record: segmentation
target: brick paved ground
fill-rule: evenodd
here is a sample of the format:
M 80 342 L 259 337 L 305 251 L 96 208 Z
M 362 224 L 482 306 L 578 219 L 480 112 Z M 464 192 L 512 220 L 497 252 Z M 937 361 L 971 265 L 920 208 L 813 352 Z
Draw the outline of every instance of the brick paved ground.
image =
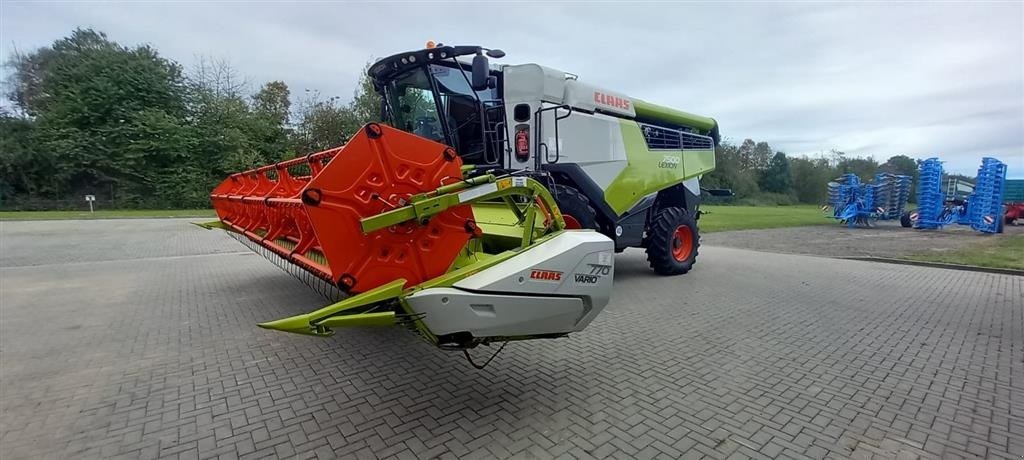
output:
M 254 323 L 312 309 L 321 301 L 295 280 L 221 233 L 197 229 L 180 220 L 1 222 L 0 232 L 0 457 L 7 459 L 47 457 L 370 457 L 749 457 L 1019 457 L 1024 454 L 1024 278 L 1008 276 L 705 247 L 696 271 L 676 279 L 650 275 L 639 251 L 619 255 L 614 301 L 589 329 L 568 339 L 513 344 L 483 372 L 470 368 L 459 355 L 434 349 L 399 329 L 344 331 L 327 340 L 261 330 Z
M 817 226 L 716 232 L 704 234 L 701 241 L 708 245 L 782 253 L 817 255 L 835 257 L 903 257 L 917 254 L 938 253 L 983 245 L 1004 236 L 1024 234 L 1024 225 L 1005 226 L 1005 235 L 995 235 L 978 232 L 967 226 L 951 225 L 938 230 L 913 230 L 902 228 L 897 221 L 878 221 L 873 228 L 849 228 L 824 218 L 825 222 L 832 222 L 827 227 Z

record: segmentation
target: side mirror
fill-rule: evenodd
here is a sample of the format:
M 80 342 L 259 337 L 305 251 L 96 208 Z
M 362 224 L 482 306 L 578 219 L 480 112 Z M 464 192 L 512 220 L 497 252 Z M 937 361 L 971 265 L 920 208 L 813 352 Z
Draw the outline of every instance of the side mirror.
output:
M 489 66 L 488 58 L 482 53 L 478 52 L 474 57 L 472 61 L 472 89 L 476 91 L 486 90 L 488 88 Z

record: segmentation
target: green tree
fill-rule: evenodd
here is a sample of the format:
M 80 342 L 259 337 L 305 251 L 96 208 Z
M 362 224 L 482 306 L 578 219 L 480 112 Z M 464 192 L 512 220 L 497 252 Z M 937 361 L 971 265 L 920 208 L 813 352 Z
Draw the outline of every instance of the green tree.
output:
M 919 175 L 918 166 L 918 161 L 905 155 L 896 155 L 891 157 L 883 164 L 879 167 L 882 171 L 897 174 L 906 175 L 911 177 L 911 184 L 909 193 L 910 201 L 915 201 L 916 195 L 917 180 Z
M 751 196 L 758 191 L 757 180 L 753 170 L 745 167 L 741 151 L 742 147 L 738 147 L 726 141 L 716 147 L 716 169 L 702 178 L 703 185 L 713 188 L 730 188 L 739 199 Z M 753 141 L 749 141 L 752 149 Z
M 756 143 L 752 151 L 751 160 L 751 167 L 758 170 L 763 170 L 769 167 L 771 159 L 773 158 L 773 151 L 768 143 L 763 141 Z
M 918 164 L 917 161 L 905 155 L 896 155 L 889 158 L 885 163 L 880 166 L 880 169 L 886 172 L 897 174 L 910 175 L 915 174 L 918 168 Z
M 250 140 L 256 153 L 255 158 L 262 163 L 276 162 L 292 156 L 289 147 L 290 130 L 288 126 L 290 109 L 290 90 L 284 82 L 278 81 L 272 81 L 264 85 L 253 97 L 253 110 L 249 121 L 248 132 Z
M 342 104 L 339 97 L 322 98 L 319 92 L 307 90 L 307 97 L 301 102 L 297 115 L 297 123 L 291 135 L 291 146 L 296 153 L 302 154 L 325 150 L 344 144 L 361 126 L 371 122 L 380 121 L 380 109 L 381 99 L 367 73 L 373 62 L 369 61 L 365 65 L 357 83 L 352 100 L 347 104 Z
M 350 105 L 350 109 L 358 124 L 361 125 L 371 122 L 380 121 L 381 108 L 380 110 L 381 99 L 367 73 L 367 72 L 374 62 L 368 61 L 360 75 L 355 92 L 354 97 Z
M 10 204 L 12 198 L 20 196 L 26 198 L 37 196 L 51 196 L 61 188 L 61 184 L 54 178 L 53 172 L 56 167 L 55 159 L 45 151 L 40 151 L 37 147 L 38 128 L 32 119 L 18 117 L 6 112 L 0 112 L 0 196 L 4 204 Z
M 754 150 L 757 144 L 750 138 L 746 139 L 737 147 L 736 152 L 739 162 L 739 166 L 744 169 L 754 169 L 755 167 Z
M 188 162 L 192 167 L 205 171 L 205 176 L 196 183 L 196 188 L 210 188 L 228 174 L 261 165 L 264 161 L 251 137 L 253 126 L 251 110 L 245 101 L 242 91 L 244 84 L 228 62 L 201 57 L 188 73 L 186 98 L 189 116 L 196 142 Z
M 853 173 L 859 177 L 862 182 L 871 182 L 879 168 L 879 164 L 871 156 L 863 158 L 857 157 L 850 158 L 846 156 L 839 161 L 836 169 L 839 174 Z
M 737 153 L 740 162 L 740 166 L 745 169 L 760 170 L 767 168 L 773 153 L 770 145 L 766 142 L 756 142 L 751 139 L 745 139 L 737 149 Z
M 46 70 L 50 68 L 52 62 L 57 53 L 51 48 L 42 48 L 30 53 L 23 53 L 15 50 L 6 65 L 13 70 L 7 77 L 7 85 L 9 89 L 6 95 L 8 99 L 14 103 L 14 107 L 22 114 L 30 116 L 38 115 L 36 109 L 40 104 L 42 80 Z
M 349 105 L 341 104 L 336 96 L 321 100 L 319 93 L 311 92 L 310 96 L 302 103 L 299 113 L 299 122 L 296 127 L 292 142 L 295 152 L 299 154 L 305 154 L 324 150 L 343 145 L 361 125 L 360 121 L 354 114 Z
M 134 196 L 152 195 L 155 178 L 166 172 L 161 170 L 185 153 L 189 143 L 182 141 L 185 136 L 184 80 L 179 66 L 163 58 L 149 46 L 125 47 L 111 41 L 102 33 L 87 29 L 76 29 L 71 35 L 33 53 L 14 55 L 10 64 L 13 69 L 10 97 L 21 111 L 32 116 L 37 124 L 37 151 L 52 152 L 55 162 L 53 174 L 62 187 L 58 194 L 116 188 Z M 143 151 L 140 145 L 161 147 Z
M 287 85 L 281 81 L 273 81 L 265 84 L 253 97 L 253 109 L 257 115 L 278 126 L 284 126 L 288 123 L 290 107 L 290 91 Z
M 827 188 L 827 183 L 836 176 L 827 159 L 823 158 L 810 159 L 805 157 L 789 158 L 791 177 L 791 186 L 794 194 L 799 202 L 806 203 L 820 204 L 826 202 Z
M 786 194 L 790 192 L 790 166 L 789 161 L 784 153 L 780 152 L 776 152 L 771 158 L 766 168 L 760 174 L 759 186 L 762 191 L 773 193 Z

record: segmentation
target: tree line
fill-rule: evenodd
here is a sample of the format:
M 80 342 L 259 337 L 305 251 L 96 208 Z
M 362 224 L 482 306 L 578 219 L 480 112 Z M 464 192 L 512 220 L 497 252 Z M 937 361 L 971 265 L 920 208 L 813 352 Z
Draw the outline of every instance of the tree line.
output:
M 912 201 L 917 178 L 918 161 L 905 155 L 894 155 L 881 164 L 872 157 L 851 156 L 841 151 L 833 150 L 817 157 L 791 157 L 780 151 L 774 151 L 768 143 L 745 139 L 740 145 L 725 140 L 716 148 L 716 169 L 702 178 L 702 188 L 730 188 L 735 194 L 735 198 L 728 200 L 737 204 L 764 205 L 825 204 L 828 184 L 843 174 L 854 173 L 863 181 L 873 183 L 876 172 L 884 172 L 912 176 L 910 196 Z
M 14 109 L 0 112 L 0 209 L 70 208 L 83 206 L 83 195 L 92 194 L 108 208 L 207 208 L 209 191 L 229 173 L 341 145 L 361 125 L 377 118 L 379 100 L 364 72 L 351 101 L 306 90 L 297 97 L 282 80 L 251 85 L 224 61 L 200 57 L 190 69 L 162 56 L 150 45 L 124 46 L 93 29 L 78 29 L 47 47 L 25 53 L 15 52 L 7 64 L 11 70 L 6 91 Z M 877 169 L 916 175 L 916 160 L 898 154 L 880 165 L 873 159 L 853 157 L 835 151 L 819 158 L 789 157 L 766 144 L 748 139 L 737 145 L 726 142 L 717 148 L 717 169 L 702 180 L 706 187 L 732 188 L 739 202 L 759 204 L 821 203 L 828 182 L 844 172 L 854 172 L 869 181 Z
M 124 46 L 109 39 L 104 33 L 88 29 L 78 29 L 47 47 L 26 53 L 15 52 L 7 64 L 11 69 L 6 94 L 14 109 L 0 114 L 0 206 L 6 210 L 81 206 L 84 195 L 91 194 L 110 208 L 209 208 L 208 192 L 230 173 L 344 144 L 347 135 L 376 116 L 377 98 L 365 74 L 351 102 L 309 91 L 295 99 L 286 83 L 274 80 L 252 88 L 226 61 L 201 58 L 189 69 L 163 57 L 150 45 Z

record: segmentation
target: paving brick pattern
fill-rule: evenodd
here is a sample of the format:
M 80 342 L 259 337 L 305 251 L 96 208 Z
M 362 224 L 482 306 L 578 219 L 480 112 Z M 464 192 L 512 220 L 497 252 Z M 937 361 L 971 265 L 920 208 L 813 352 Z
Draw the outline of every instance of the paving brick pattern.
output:
M 346 330 L 327 340 L 261 330 L 254 323 L 314 309 L 322 301 L 292 278 L 221 233 L 196 228 L 181 220 L 0 223 L 0 456 L 4 458 L 261 458 L 265 457 L 442 458 L 699 458 L 1020 458 L 1024 453 L 1024 278 L 1009 276 L 705 247 L 695 272 L 675 279 L 652 276 L 640 251 L 618 255 L 613 303 L 586 331 L 566 339 L 511 344 L 485 371 L 473 370 L 458 354 L 436 350 L 401 329 Z

